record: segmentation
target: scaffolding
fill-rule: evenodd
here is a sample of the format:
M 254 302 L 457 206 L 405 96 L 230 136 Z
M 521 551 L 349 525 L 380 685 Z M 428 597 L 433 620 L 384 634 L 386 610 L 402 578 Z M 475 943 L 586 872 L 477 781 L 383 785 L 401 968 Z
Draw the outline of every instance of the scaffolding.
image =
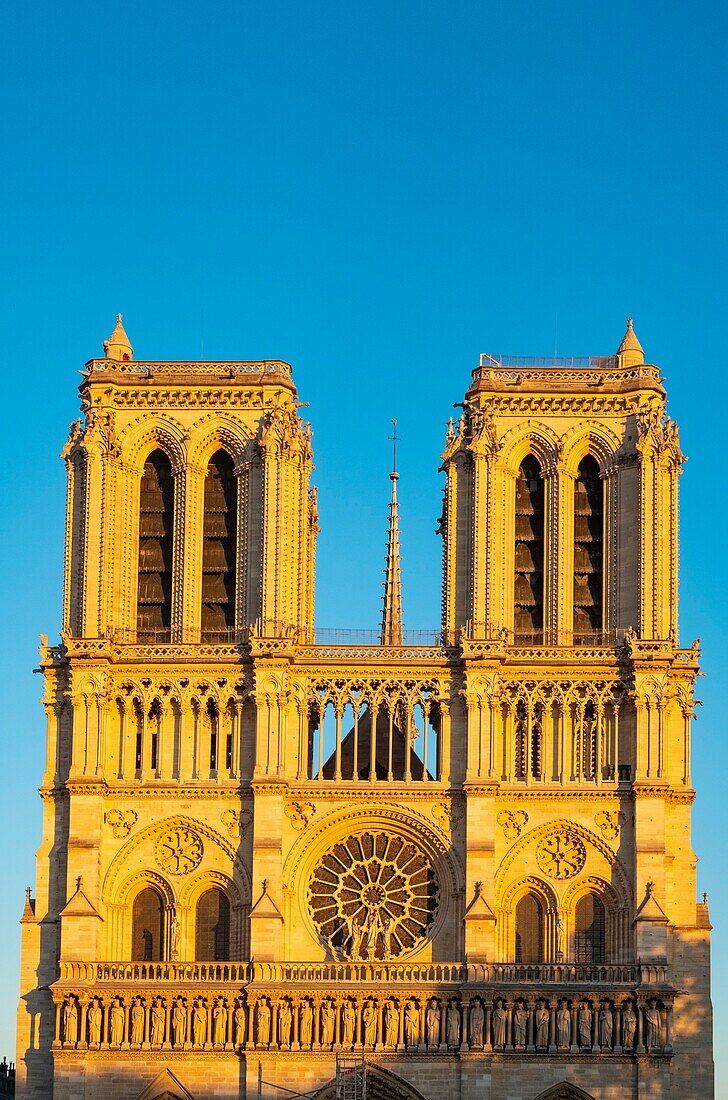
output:
M 366 1100 L 366 1065 L 364 1057 L 343 1057 L 337 1054 L 336 1061 L 336 1085 L 335 1100 Z M 310 1093 L 304 1093 L 289 1089 L 281 1085 L 263 1080 L 262 1073 L 262 1064 L 259 1060 L 258 1067 L 258 1100 L 262 1100 L 264 1084 L 267 1088 L 278 1090 L 291 1100 L 314 1100 L 321 1090 Z

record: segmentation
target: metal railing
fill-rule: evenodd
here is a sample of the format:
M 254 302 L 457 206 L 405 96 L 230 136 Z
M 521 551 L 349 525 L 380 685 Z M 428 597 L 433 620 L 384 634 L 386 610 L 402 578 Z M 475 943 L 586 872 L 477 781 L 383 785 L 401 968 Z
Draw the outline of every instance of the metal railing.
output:
M 479 366 L 505 367 L 542 368 L 590 369 L 598 368 L 613 369 L 619 365 L 619 359 L 618 355 L 604 356 L 571 356 L 561 357 L 494 355 L 486 353 L 481 353 L 479 359 Z

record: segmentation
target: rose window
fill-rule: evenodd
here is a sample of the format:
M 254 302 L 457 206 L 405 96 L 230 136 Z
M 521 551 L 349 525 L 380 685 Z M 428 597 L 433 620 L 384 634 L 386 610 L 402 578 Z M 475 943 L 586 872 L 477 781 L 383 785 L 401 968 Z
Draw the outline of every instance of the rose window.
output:
M 568 879 L 578 873 L 583 868 L 586 857 L 585 845 L 575 833 L 563 832 L 550 837 L 542 842 L 537 849 L 536 856 L 539 866 L 546 874 L 555 879 L 560 880 Z
M 167 830 L 157 842 L 155 849 L 155 858 L 160 867 L 172 874 L 187 874 L 197 867 L 201 861 L 203 852 L 202 842 L 198 835 L 190 829 L 182 827 L 175 827 Z
M 383 832 L 366 832 L 346 839 L 333 846 L 322 858 L 311 878 L 308 894 L 309 906 L 318 931 L 338 958 L 380 960 L 400 956 L 422 942 L 428 935 L 437 910 L 439 889 L 434 870 L 427 856 L 413 843 L 401 837 Z

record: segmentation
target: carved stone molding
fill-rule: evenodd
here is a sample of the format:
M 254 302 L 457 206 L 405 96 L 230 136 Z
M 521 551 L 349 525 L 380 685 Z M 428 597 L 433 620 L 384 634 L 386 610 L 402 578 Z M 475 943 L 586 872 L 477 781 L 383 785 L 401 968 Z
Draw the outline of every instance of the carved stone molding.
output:
M 608 840 L 613 840 L 617 838 L 619 834 L 621 826 L 625 820 L 625 815 L 621 812 L 617 810 L 613 811 L 601 810 L 596 813 L 595 818 L 595 823 L 600 829 L 604 838 Z
M 529 816 L 527 812 L 523 810 L 501 810 L 497 816 L 497 820 L 503 831 L 507 839 L 514 840 L 520 836 L 523 828 L 528 822 Z
M 586 852 L 585 845 L 577 834 L 569 830 L 561 830 L 543 840 L 536 849 L 536 859 L 541 870 L 550 877 L 560 881 L 573 877 L 581 871 L 586 861 Z
M 201 838 L 192 830 L 183 826 L 172 826 L 162 834 L 157 841 L 154 850 L 156 862 L 164 870 L 173 875 L 185 875 L 194 870 L 201 863 L 203 852 L 203 844 Z
M 293 801 L 285 803 L 285 811 L 294 829 L 301 831 L 307 827 L 311 819 L 315 815 L 316 809 L 314 802 L 304 801 Z
M 105 820 L 112 830 L 114 836 L 118 839 L 126 838 L 130 834 L 131 830 L 136 823 L 138 816 L 135 810 L 127 810 L 111 809 L 105 813 Z

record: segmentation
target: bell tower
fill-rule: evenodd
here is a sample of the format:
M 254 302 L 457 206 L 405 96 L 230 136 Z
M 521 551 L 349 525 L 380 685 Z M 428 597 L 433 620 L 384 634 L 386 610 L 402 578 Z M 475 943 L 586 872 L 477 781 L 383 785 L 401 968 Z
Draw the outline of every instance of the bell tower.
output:
M 315 506 L 308 487 L 312 463 L 310 426 L 301 423 L 290 366 L 282 362 L 160 362 L 135 360 L 119 314 L 114 332 L 104 344 L 105 357 L 87 362 L 80 390 L 84 420 L 75 422 L 63 453 L 68 471 L 68 509 L 63 630 L 73 637 L 103 637 L 189 643 L 232 640 L 250 629 L 311 635 L 313 616 Z
M 442 528 L 444 543 L 443 586 L 443 629 L 451 634 L 461 631 L 474 638 L 510 637 L 566 644 L 581 637 L 618 637 L 631 628 L 643 639 L 677 639 L 677 484 L 683 461 L 676 423 L 666 416 L 666 396 L 658 367 L 646 363 L 631 320 L 616 355 L 548 360 L 482 355 L 464 399 L 462 414 L 456 426 L 449 425 L 443 459 L 446 482 Z

